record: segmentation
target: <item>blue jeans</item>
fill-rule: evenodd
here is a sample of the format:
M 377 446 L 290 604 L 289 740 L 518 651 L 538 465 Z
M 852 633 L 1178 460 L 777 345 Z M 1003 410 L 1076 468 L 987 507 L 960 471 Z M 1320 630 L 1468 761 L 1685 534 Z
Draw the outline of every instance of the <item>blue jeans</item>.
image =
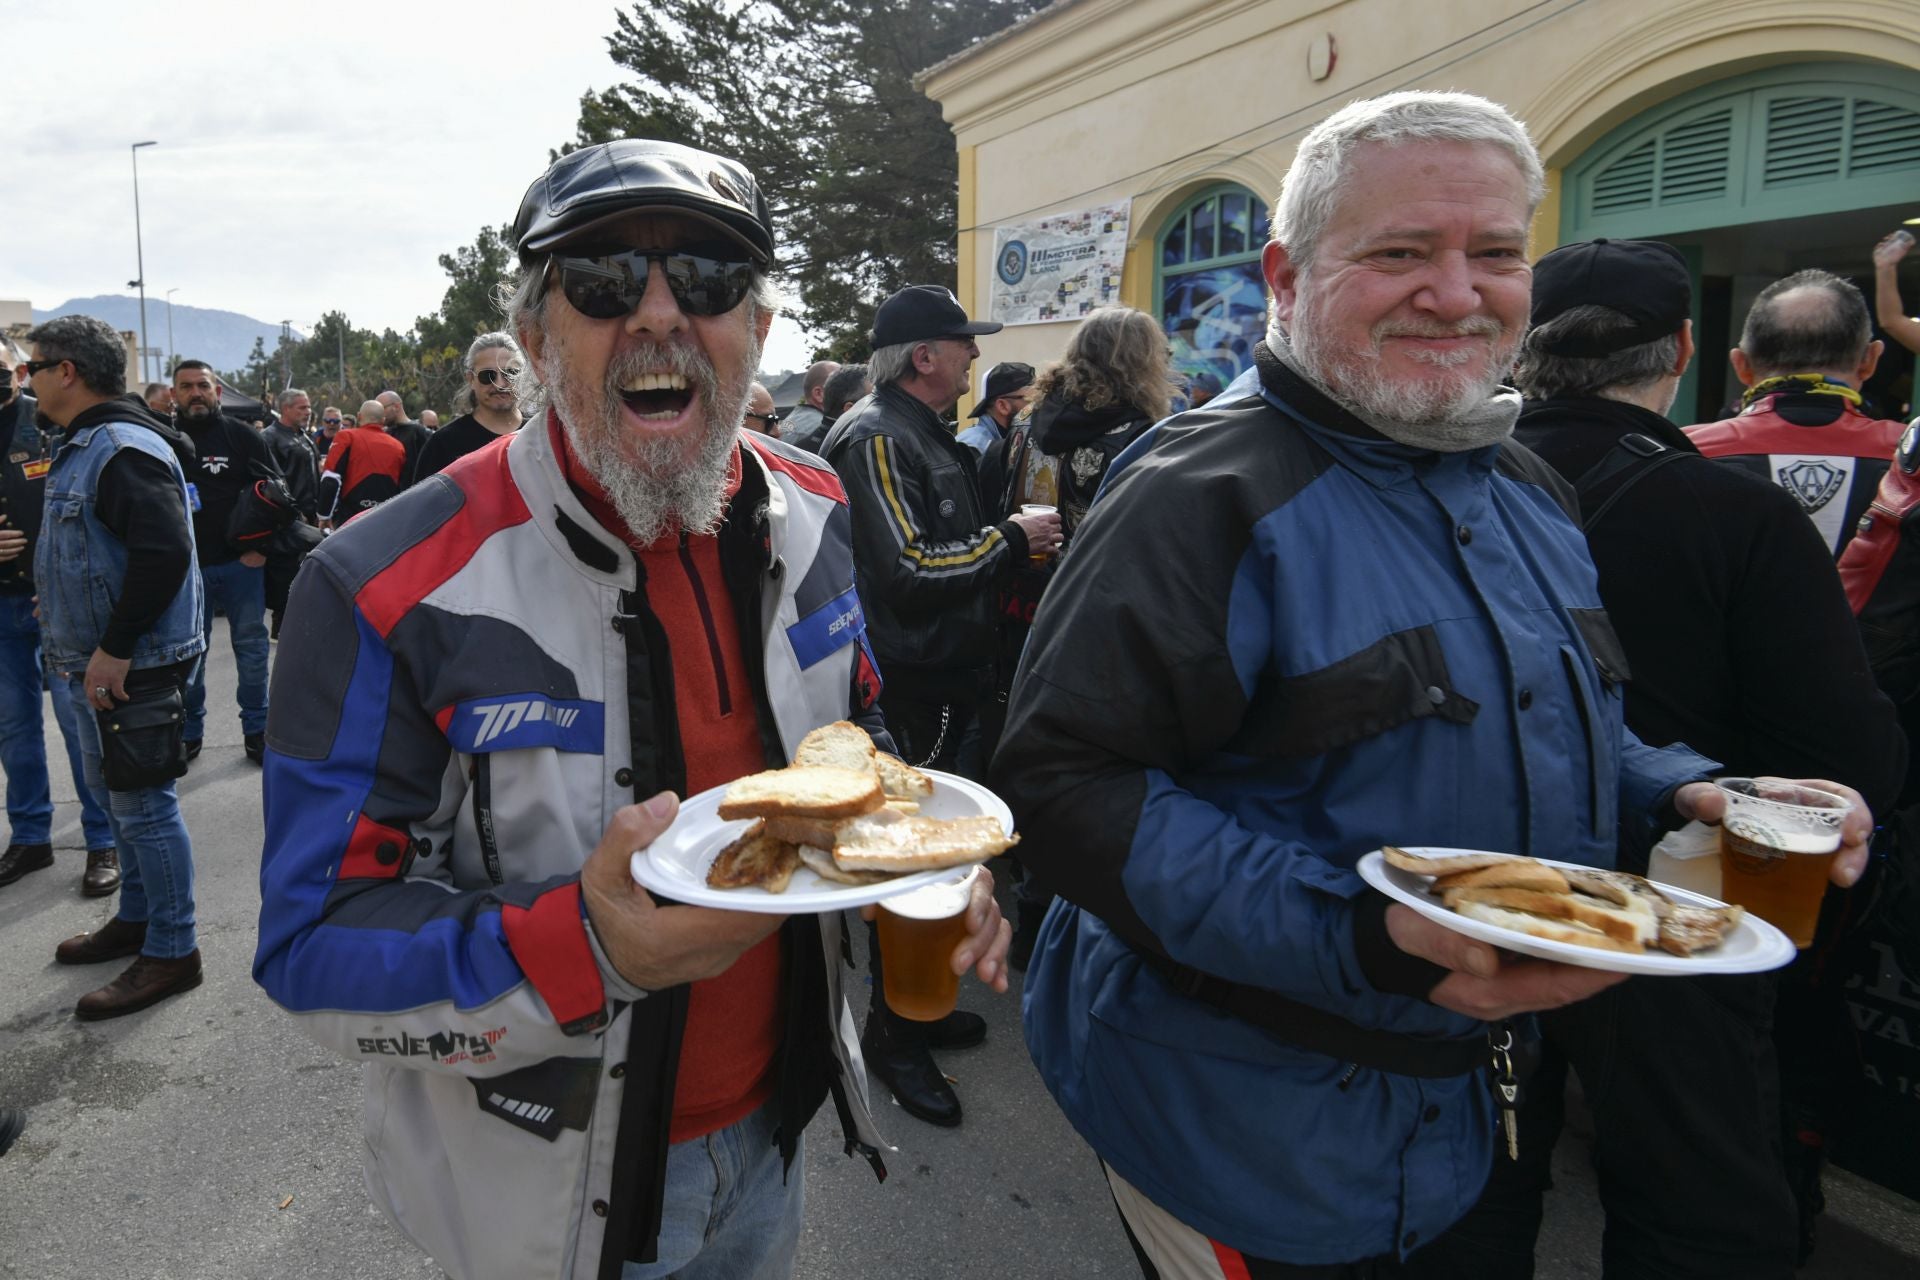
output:
M 30 596 L 0 595 L 0 768 L 6 773 L 6 802 L 12 843 L 41 844 L 49 842 L 53 810 L 44 736 L 43 699 L 49 683 L 42 664 L 39 631 Z M 81 807 L 87 849 L 112 847 L 113 838 L 105 807 L 105 794 L 87 786 L 62 677 L 52 676 L 56 720 L 59 724 Z
M 172 781 L 162 785 L 127 791 L 106 791 L 113 834 L 121 855 L 122 871 L 117 918 L 132 923 L 146 922 L 148 929 L 142 953 L 160 959 L 179 959 L 197 949 L 191 844 Z M 83 680 L 71 680 L 66 690 L 73 709 L 88 784 L 103 790 L 102 750 L 96 713 L 87 702 Z
M 792 1275 L 802 1223 L 805 1141 L 784 1181 L 780 1153 L 774 1143 L 774 1107 L 771 1102 L 732 1127 L 669 1147 L 663 1220 L 655 1263 L 625 1263 L 621 1280 L 784 1280 Z
M 265 619 L 265 568 L 249 568 L 236 560 L 223 564 L 201 566 L 204 594 L 202 625 L 210 651 L 214 609 L 221 608 L 226 616 L 238 674 L 237 700 L 240 706 L 243 735 L 264 733 L 267 724 L 268 696 L 269 634 Z M 199 742 L 204 736 L 206 692 L 204 655 L 193 672 L 186 694 L 185 739 Z

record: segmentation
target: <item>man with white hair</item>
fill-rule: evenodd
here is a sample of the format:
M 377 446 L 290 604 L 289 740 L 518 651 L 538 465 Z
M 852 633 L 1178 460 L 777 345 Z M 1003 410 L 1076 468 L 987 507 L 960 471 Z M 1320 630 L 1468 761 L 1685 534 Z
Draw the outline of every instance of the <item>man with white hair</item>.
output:
M 421 450 L 414 479 L 417 484 L 466 455 L 518 430 L 523 420 L 519 410 L 516 386 L 524 370 L 525 358 L 511 334 L 498 331 L 481 334 L 470 344 L 463 361 L 472 409 L 433 433 Z
M 1484 1073 L 1509 1019 L 1591 997 L 1621 975 L 1504 954 L 1389 901 L 1357 872 L 1364 855 L 1387 844 L 1487 849 L 1612 867 L 1619 836 L 1641 844 L 1686 819 L 1719 817 L 1709 761 L 1683 747 L 1649 750 L 1622 728 L 1620 655 L 1558 477 L 1509 439 L 1521 401 L 1501 385 L 1528 322 L 1527 228 L 1543 189 L 1541 163 L 1523 128 L 1500 106 L 1468 95 L 1411 91 L 1348 105 L 1306 135 L 1285 182 L 1262 263 L 1274 308 L 1256 379 L 1163 424 L 1118 461 L 1035 618 L 991 779 L 1017 813 L 1023 859 L 1060 898 L 1045 920 L 1025 982 L 1025 1031 L 1043 1080 L 1100 1160 L 1145 1274 L 1165 1279 L 1394 1276 L 1473 1205 L 1494 1158 L 1494 1109 Z M 1849 819 L 1844 875 L 1858 876 L 1871 819 Z
M 801 1233 L 803 1131 L 831 1095 L 847 1152 L 880 1157 L 843 993 L 840 914 L 781 916 L 656 901 L 632 879 L 629 859 L 672 825 L 682 796 L 787 762 L 805 733 L 845 718 L 879 731 L 877 675 L 866 653 L 844 492 L 818 459 L 741 427 L 748 388 L 773 316 L 771 215 L 754 177 L 739 163 L 676 144 L 625 138 L 563 156 L 527 192 L 512 230 L 522 276 L 508 313 L 545 410 L 528 428 L 355 522 L 310 556 L 288 621 L 285 690 L 269 730 L 259 981 L 318 1041 L 367 1064 L 369 1187 L 391 1219 L 456 1278 L 787 1277 Z M 1007 931 L 981 875 L 950 963 L 1004 990 Z

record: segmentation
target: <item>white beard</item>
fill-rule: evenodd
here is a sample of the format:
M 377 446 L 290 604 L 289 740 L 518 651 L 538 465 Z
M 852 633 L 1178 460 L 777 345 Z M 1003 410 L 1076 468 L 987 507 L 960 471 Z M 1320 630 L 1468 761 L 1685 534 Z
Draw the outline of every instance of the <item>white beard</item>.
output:
M 726 479 L 742 424 L 753 370 L 759 365 L 760 342 L 753 339 L 736 386 L 722 388 L 710 361 L 691 344 L 659 343 L 622 353 L 611 362 L 601 387 L 588 387 L 568 375 L 571 363 L 563 340 L 553 333 L 547 336 L 551 400 L 575 456 L 601 486 L 633 538 L 643 545 L 680 530 L 696 535 L 717 532 L 727 505 Z M 706 426 L 688 458 L 688 442 L 630 436 L 624 421 L 620 387 L 646 371 L 676 373 L 686 377 L 699 396 Z
M 1490 317 L 1470 317 L 1456 325 L 1399 323 L 1377 325 L 1371 333 L 1368 349 L 1332 351 L 1319 343 L 1311 290 L 1302 282 L 1289 341 L 1301 371 L 1332 398 L 1363 420 L 1429 424 L 1461 421 L 1479 412 L 1499 389 L 1512 364 L 1522 335 L 1516 334 L 1502 345 L 1500 325 Z M 1462 334 L 1485 335 L 1493 345 L 1482 372 L 1477 377 L 1463 370 L 1441 379 L 1395 380 L 1381 371 L 1382 340 L 1389 336 L 1451 337 Z M 1458 351 L 1417 353 L 1416 360 L 1451 371 L 1475 359 L 1478 353 L 1464 348 Z

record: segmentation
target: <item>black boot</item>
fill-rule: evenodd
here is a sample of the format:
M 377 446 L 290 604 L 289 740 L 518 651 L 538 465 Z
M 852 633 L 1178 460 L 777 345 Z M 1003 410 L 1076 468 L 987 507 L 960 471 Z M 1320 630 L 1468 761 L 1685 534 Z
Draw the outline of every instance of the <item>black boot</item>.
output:
M 35 844 L 10 844 L 0 856 L 0 885 L 10 884 L 33 871 L 50 867 L 54 861 L 51 843 Z
M 930 1025 L 898 1017 L 885 1004 L 881 956 L 874 925 L 868 922 L 872 986 L 870 1009 L 861 1043 L 867 1065 L 893 1095 L 902 1108 L 915 1117 L 942 1127 L 956 1127 L 962 1120 L 960 1100 L 930 1053 L 928 1031 Z

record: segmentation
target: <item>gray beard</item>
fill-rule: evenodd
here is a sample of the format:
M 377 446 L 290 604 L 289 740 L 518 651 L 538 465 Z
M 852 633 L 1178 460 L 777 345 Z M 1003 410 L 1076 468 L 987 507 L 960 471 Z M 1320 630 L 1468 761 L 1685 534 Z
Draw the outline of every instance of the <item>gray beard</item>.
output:
M 637 544 L 651 543 L 671 533 L 710 534 L 717 531 L 727 508 L 726 479 L 741 427 L 753 370 L 758 365 L 759 343 L 754 341 L 737 387 L 720 388 L 713 365 L 696 348 L 681 344 L 658 344 L 615 357 L 600 388 L 591 388 L 570 377 L 571 362 L 563 344 L 551 335 L 548 340 L 555 374 L 550 387 L 552 403 L 575 456 L 597 481 Z M 622 415 L 624 404 L 617 388 L 643 372 L 672 372 L 685 376 L 698 393 L 707 422 L 692 459 L 683 459 L 683 441 L 628 438 Z
M 1407 388 L 1376 377 L 1345 378 L 1346 389 L 1335 391 L 1326 375 L 1329 361 L 1312 340 L 1310 327 L 1303 330 L 1296 344 L 1275 324 L 1270 325 L 1266 341 L 1276 358 L 1340 406 L 1389 439 L 1407 446 L 1446 453 L 1461 452 L 1500 443 L 1510 437 L 1523 404 L 1520 394 L 1492 378 L 1484 386 L 1455 389 L 1437 386 Z

